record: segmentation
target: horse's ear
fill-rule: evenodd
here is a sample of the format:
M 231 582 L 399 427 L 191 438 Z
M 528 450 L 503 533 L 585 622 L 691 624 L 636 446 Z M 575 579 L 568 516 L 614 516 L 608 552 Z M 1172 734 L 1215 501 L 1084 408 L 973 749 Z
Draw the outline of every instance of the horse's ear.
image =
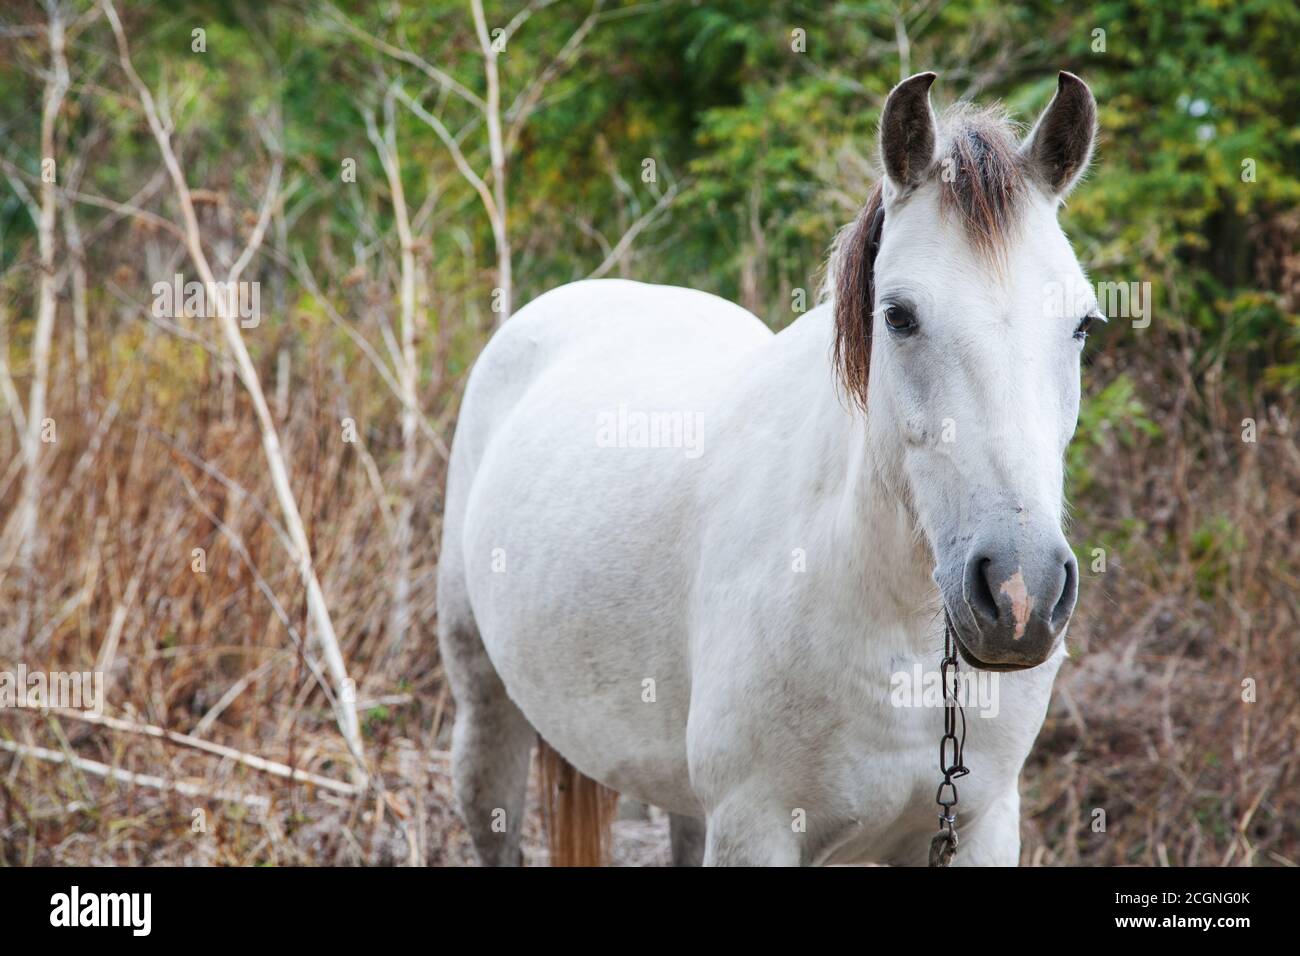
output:
M 1097 111 L 1094 96 L 1085 82 L 1071 73 L 1060 71 L 1057 92 L 1022 145 L 1021 152 L 1028 162 L 1029 167 L 1053 195 L 1062 196 L 1069 192 L 1082 176 L 1090 161 L 1097 130 Z
M 891 181 L 902 191 L 920 184 L 933 163 L 937 140 L 937 124 L 929 98 L 929 90 L 936 77 L 934 72 L 924 72 L 912 76 L 899 83 L 889 94 L 882 112 L 880 134 L 881 154 L 885 170 Z

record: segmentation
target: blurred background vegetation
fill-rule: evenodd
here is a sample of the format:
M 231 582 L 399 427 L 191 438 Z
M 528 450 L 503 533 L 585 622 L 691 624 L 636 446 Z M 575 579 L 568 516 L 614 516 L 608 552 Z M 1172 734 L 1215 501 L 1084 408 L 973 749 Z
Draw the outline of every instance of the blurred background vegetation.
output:
M 1068 664 L 1025 780 L 1025 864 L 1300 864 L 1297 772 L 1300 474 L 1294 426 L 1300 359 L 1300 8 L 1286 0 L 1055 2 L 486 2 L 485 29 L 498 37 L 503 157 L 493 168 L 485 57 L 467 1 L 339 3 L 120 2 L 136 68 L 167 114 L 213 260 L 228 264 L 254 230 L 277 153 L 285 169 L 264 244 L 244 277 L 261 282 L 262 322 L 242 335 L 266 389 L 361 713 L 368 762 L 386 797 L 377 803 L 262 777 L 244 763 L 56 715 L 0 715 L 0 862 L 462 862 L 466 853 L 439 761 L 452 709 L 435 655 L 433 585 L 443 462 L 465 373 L 497 322 L 504 234 L 516 308 L 555 285 L 596 274 L 691 286 L 736 300 L 779 329 L 812 302 L 830 236 L 856 213 L 876 175 L 875 128 L 885 93 L 905 74 L 935 69 L 937 102 L 1001 100 L 1022 123 L 1037 116 L 1066 68 L 1093 86 L 1102 130 L 1095 167 L 1063 211 L 1064 226 L 1094 281 L 1150 284 L 1149 326 L 1118 317 L 1089 344 L 1080 430 L 1069 456 L 1070 532 L 1086 574 Z M 281 545 L 257 424 L 211 319 L 151 317 L 152 284 L 193 270 L 173 232 L 106 199 L 179 222 L 176 197 L 102 11 L 87 0 L 63 2 L 70 84 L 54 125 L 60 199 L 53 254 L 59 282 L 47 398 L 58 441 L 43 445 L 40 513 L 29 568 L 21 559 L 22 412 L 36 375 L 42 99 L 52 78 L 47 4 L 16 0 L 0 16 L 0 359 L 4 359 L 0 464 L 0 662 L 110 671 L 109 713 L 341 777 L 348 759 L 305 635 L 312 631 L 301 580 Z M 418 452 L 401 428 L 399 313 L 403 254 L 395 196 L 378 149 L 392 147 L 413 232 Z M 34 746 L 172 779 L 270 794 L 270 810 L 213 800 L 211 830 L 191 831 L 192 799 L 31 757 Z M 394 523 L 410 522 L 414 539 L 409 627 L 390 614 Z M 622 861 L 662 860 L 660 819 L 623 821 Z M 504 197 L 505 224 L 494 230 L 483 195 Z M 361 441 L 339 441 L 341 420 L 355 420 Z M 193 573 L 194 547 L 205 548 L 208 571 Z

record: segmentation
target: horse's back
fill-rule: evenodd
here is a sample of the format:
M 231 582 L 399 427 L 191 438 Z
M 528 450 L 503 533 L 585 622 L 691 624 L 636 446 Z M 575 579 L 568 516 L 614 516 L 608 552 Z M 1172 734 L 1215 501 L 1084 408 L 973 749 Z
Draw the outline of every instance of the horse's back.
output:
M 725 369 L 738 352 L 770 338 L 772 334 L 757 317 L 734 303 L 698 290 L 617 279 L 579 281 L 552 289 L 524 306 L 493 336 L 478 359 L 468 381 L 455 437 L 476 464 L 496 425 L 503 421 L 540 378 L 557 373 L 576 376 L 575 381 L 590 395 L 636 387 L 638 381 L 680 381 L 683 385 L 712 379 L 699 377 L 714 367 Z M 665 393 L 666 401 L 682 401 L 685 395 Z
M 637 328 L 648 335 L 690 346 L 674 336 L 685 333 L 698 343 L 735 341 L 737 337 L 764 338 L 771 334 L 753 314 L 733 302 L 700 290 L 619 279 L 576 281 L 548 291 L 521 309 L 496 337 L 526 334 L 547 336 L 570 343 Z

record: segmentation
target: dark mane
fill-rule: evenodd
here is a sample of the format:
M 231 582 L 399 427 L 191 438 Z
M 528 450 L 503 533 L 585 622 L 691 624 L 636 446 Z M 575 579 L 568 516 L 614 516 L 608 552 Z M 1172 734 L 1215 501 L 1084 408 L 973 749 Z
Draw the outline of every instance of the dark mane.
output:
M 941 116 L 938 155 L 930 176 L 941 184 L 941 209 L 957 216 L 972 244 L 995 262 L 1018 223 L 1018 210 L 1026 191 L 1027 175 L 1019 149 L 1017 131 L 1001 109 L 956 104 Z M 871 231 L 881 204 L 882 186 L 875 184 L 857 218 L 837 235 L 828 261 L 827 288 L 834 299 L 835 325 L 834 363 L 839 380 L 854 402 L 865 408 L 871 353 L 871 317 L 874 310 L 873 272 L 877 246 Z

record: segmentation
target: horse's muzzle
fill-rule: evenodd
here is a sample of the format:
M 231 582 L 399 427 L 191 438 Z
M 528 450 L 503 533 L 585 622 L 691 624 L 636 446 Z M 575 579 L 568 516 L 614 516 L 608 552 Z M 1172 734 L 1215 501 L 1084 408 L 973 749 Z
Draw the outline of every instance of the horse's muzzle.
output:
M 988 535 L 977 538 L 964 564 L 961 586 L 961 608 L 949 608 L 962 657 L 973 667 L 991 670 L 1017 670 L 1037 666 L 1050 658 L 1068 624 L 1078 596 L 1078 565 L 1062 534 L 1053 527 L 1051 533 L 1031 536 L 1038 539 L 1031 545 L 1025 541 L 1024 528 L 1016 528 L 1015 540 L 1006 540 L 1013 535 Z

